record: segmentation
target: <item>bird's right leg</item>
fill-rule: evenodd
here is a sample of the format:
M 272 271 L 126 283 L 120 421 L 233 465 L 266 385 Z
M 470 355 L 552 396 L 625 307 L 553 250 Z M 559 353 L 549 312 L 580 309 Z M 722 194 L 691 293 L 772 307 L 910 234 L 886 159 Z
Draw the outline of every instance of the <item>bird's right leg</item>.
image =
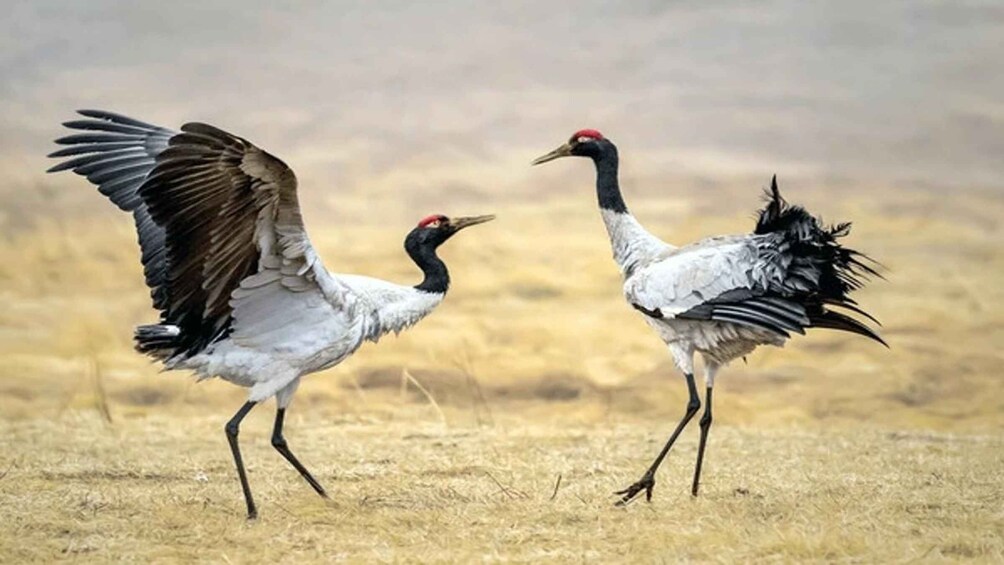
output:
M 239 427 L 241 422 L 250 410 L 255 406 L 256 402 L 248 401 L 243 405 L 226 425 L 225 430 L 233 455 L 246 502 L 248 517 L 249 520 L 257 518 L 257 511 L 248 482 L 238 442 Z
M 699 422 L 701 431 L 697 458 L 692 486 L 692 495 L 697 497 L 699 487 L 704 455 L 708 434 L 713 420 L 712 413 L 712 397 L 713 393 L 714 379 L 719 368 L 717 364 L 712 364 L 706 363 L 706 399 L 704 412 Z
M 281 407 L 277 409 L 272 438 L 271 442 L 273 446 L 301 475 L 316 492 L 324 498 L 329 498 L 324 489 L 305 467 L 300 462 L 290 450 L 282 432 L 285 412 L 285 408 Z
M 644 490 L 646 494 L 646 500 L 650 502 L 655 484 L 655 474 L 664 459 L 674 444 L 679 435 L 694 416 L 699 411 L 701 404 L 697 391 L 693 373 L 692 354 L 687 354 L 688 362 L 680 363 L 681 355 L 674 355 L 677 359 L 678 363 L 685 372 L 689 395 L 689 399 L 686 408 L 686 412 L 660 453 L 645 473 L 641 479 L 625 489 L 615 492 L 623 497 L 617 502 L 618 506 L 624 506 Z

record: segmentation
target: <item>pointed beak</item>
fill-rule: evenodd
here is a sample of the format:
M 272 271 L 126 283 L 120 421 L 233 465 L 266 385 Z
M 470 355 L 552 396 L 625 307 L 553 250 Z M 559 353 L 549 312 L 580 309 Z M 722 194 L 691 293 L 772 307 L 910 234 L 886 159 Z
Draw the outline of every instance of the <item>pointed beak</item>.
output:
M 484 215 L 480 216 L 454 218 L 450 221 L 450 225 L 454 228 L 454 231 L 458 231 L 465 228 L 490 221 L 495 219 L 496 215 Z
M 531 166 L 542 164 L 562 157 L 566 157 L 571 155 L 572 146 L 568 143 L 566 143 L 551 152 L 537 158 L 531 162 Z

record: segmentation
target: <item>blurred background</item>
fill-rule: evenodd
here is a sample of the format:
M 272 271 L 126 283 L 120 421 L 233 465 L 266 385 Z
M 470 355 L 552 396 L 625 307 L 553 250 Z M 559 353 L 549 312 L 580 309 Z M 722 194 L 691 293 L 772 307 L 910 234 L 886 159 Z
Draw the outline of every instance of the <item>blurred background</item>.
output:
M 131 349 L 132 325 L 155 321 L 142 280 L 132 223 L 78 176 L 45 176 L 53 140 L 76 108 L 104 108 L 170 127 L 203 120 L 247 138 L 284 159 L 297 173 L 308 228 L 329 269 L 417 283 L 419 274 L 400 248 L 405 234 L 425 214 L 499 214 L 498 221 L 458 237 L 443 249 L 455 283 L 441 310 L 401 337 L 365 347 L 344 365 L 306 380 L 296 400 L 320 417 L 391 417 L 409 403 L 420 407 L 434 397 L 450 425 L 490 425 L 499 418 L 597 423 L 637 417 L 675 419 L 685 389 L 661 342 L 621 298 L 619 279 L 595 205 L 591 164 L 564 160 L 532 170 L 528 163 L 584 126 L 601 130 L 620 146 L 624 195 L 641 222 L 671 243 L 749 230 L 769 175 L 777 173 L 784 196 L 831 221 L 855 221 L 848 243 L 885 264 L 886 281 L 876 281 L 855 298 L 882 321 L 891 351 L 851 336 L 817 332 L 729 367 L 719 379 L 716 421 L 736 425 L 840 425 L 1000 432 L 1004 426 L 1004 395 L 999 394 L 1004 332 L 1002 235 L 1004 159 L 1004 7 L 995 2 L 696 2 L 296 2 L 284 7 L 252 9 L 242 2 L 92 2 L 7 2 L 0 34 L 0 419 L 53 418 L 70 409 L 97 410 L 110 420 L 150 414 L 188 414 L 218 407 L 222 418 L 244 399 L 244 391 L 217 380 L 196 385 L 183 374 L 164 374 Z M 429 392 L 419 393 L 404 369 Z

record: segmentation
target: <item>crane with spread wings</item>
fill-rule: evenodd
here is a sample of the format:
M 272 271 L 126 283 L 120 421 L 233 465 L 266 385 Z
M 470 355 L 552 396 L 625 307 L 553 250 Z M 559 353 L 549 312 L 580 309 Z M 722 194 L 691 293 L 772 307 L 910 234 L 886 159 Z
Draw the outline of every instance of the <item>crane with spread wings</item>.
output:
M 321 496 L 327 496 L 323 487 L 291 452 L 283 435 L 283 416 L 303 376 L 339 364 L 365 343 L 410 327 L 430 313 L 444 298 L 450 283 L 447 267 L 437 255 L 437 248 L 461 229 L 491 220 L 494 216 L 448 217 L 437 213 L 421 220 L 405 239 L 405 250 L 424 274 L 421 284 L 406 286 L 364 276 L 328 273 L 311 244 L 299 210 L 296 175 L 285 163 L 242 138 L 204 123 L 186 123 L 178 132 L 107 111 L 81 110 L 83 118 L 63 124 L 76 132 L 55 141 L 64 147 L 49 156 L 64 159 L 48 172 L 70 170 L 85 177 L 122 210 L 132 214 L 139 240 L 146 282 L 161 322 L 135 329 L 136 349 L 162 362 L 167 369 L 188 369 L 202 378 L 217 377 L 250 389 L 249 399 L 225 426 L 250 518 L 258 516 L 238 445 L 239 424 L 254 406 L 274 396 L 278 402 L 271 443 Z

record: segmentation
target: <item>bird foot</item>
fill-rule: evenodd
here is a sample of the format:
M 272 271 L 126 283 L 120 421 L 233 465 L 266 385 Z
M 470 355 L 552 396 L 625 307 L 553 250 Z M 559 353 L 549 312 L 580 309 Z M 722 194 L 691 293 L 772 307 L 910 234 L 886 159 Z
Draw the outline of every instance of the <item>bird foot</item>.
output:
M 616 506 L 625 506 L 635 498 L 640 492 L 644 490 L 646 495 L 646 501 L 650 502 L 655 484 L 654 476 L 646 473 L 641 479 L 625 489 L 616 492 L 613 494 L 623 495 L 621 499 L 616 503 Z

